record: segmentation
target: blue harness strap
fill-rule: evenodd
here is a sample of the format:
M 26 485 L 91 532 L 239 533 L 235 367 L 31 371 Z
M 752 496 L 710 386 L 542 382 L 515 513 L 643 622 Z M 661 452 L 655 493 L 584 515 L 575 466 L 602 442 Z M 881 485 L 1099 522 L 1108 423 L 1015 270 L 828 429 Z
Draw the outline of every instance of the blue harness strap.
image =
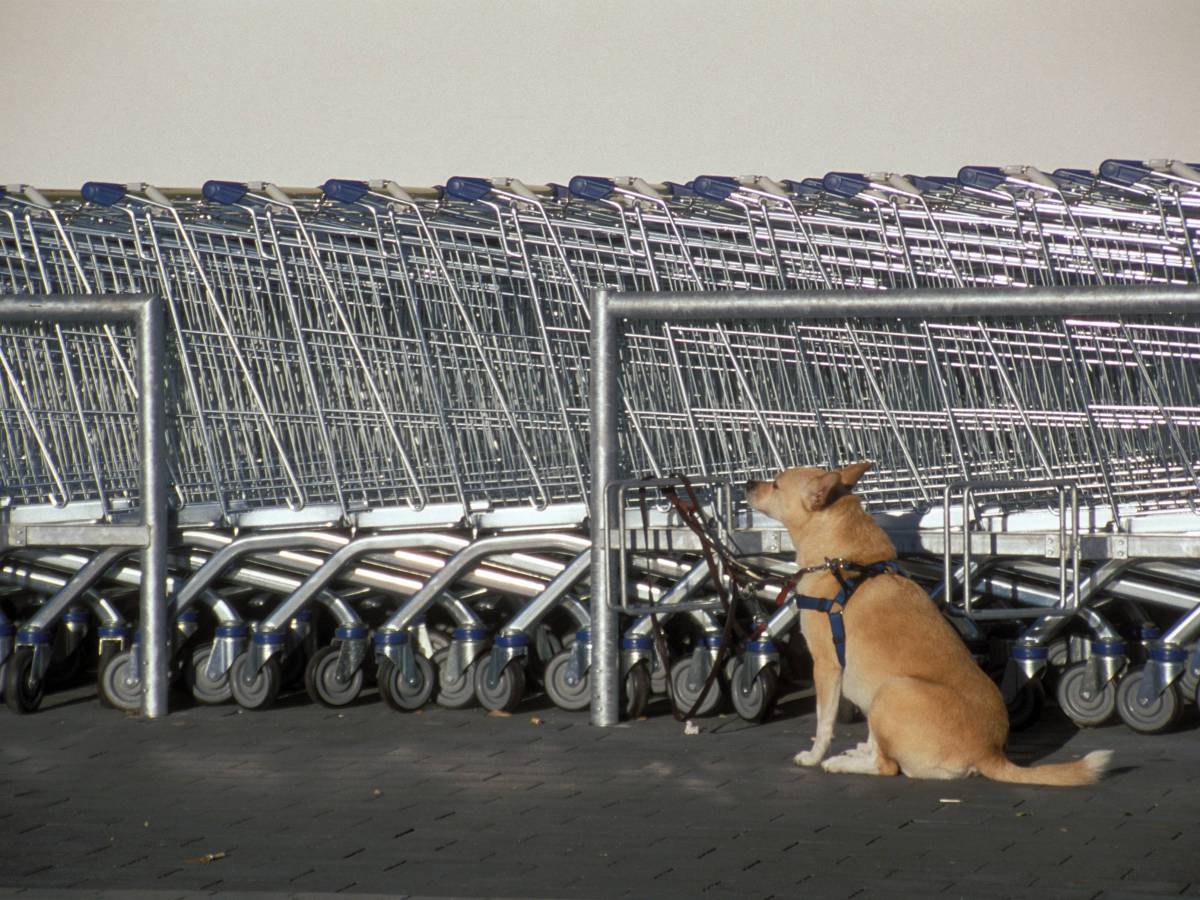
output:
M 797 594 L 793 597 L 793 601 L 798 608 L 817 611 L 829 615 L 832 638 L 840 665 L 845 669 L 845 629 L 843 619 L 843 611 L 847 602 L 864 580 L 885 573 L 899 573 L 899 569 L 895 561 L 885 561 L 862 566 L 844 564 L 848 567 L 857 570 L 857 575 L 845 576 L 842 571 L 843 566 L 831 564 L 830 569 L 840 584 L 840 590 L 834 598 L 818 598 Z

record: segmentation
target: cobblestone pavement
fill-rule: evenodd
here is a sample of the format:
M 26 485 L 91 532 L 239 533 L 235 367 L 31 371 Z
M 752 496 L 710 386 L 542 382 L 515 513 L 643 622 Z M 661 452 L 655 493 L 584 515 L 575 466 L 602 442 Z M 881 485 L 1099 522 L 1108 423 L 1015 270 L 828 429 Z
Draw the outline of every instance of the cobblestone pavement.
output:
M 757 728 L 732 717 L 702 721 L 702 734 L 688 737 L 660 705 L 650 719 L 614 729 L 593 729 L 584 714 L 566 714 L 535 699 L 509 718 L 432 708 L 415 715 L 394 714 L 370 694 L 342 712 L 317 707 L 298 695 L 261 714 L 225 707 L 183 709 L 153 723 L 101 708 L 86 688 L 50 696 L 40 713 L 22 718 L 0 710 L 0 896 L 166 900 L 179 897 L 372 895 L 609 898 L 695 897 L 716 898 L 921 896 L 1082 898 L 1200 896 L 1200 735 L 1192 721 L 1173 735 L 1141 738 L 1118 725 L 1079 733 L 1055 711 L 1009 743 L 1016 761 L 1067 760 L 1099 747 L 1116 750 L 1116 772 L 1095 788 L 1055 789 L 1001 785 L 978 779 L 947 783 L 832 775 L 794 767 L 790 757 L 809 744 L 815 721 L 807 701 L 788 702 L 778 718 Z M 862 724 L 840 727 L 835 750 L 865 737 Z

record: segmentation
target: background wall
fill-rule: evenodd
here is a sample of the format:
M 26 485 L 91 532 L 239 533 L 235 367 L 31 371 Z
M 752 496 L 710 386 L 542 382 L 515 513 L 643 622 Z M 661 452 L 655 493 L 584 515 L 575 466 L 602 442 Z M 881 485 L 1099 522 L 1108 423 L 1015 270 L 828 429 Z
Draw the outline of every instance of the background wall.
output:
M 73 188 L 86 179 L 139 180 L 166 186 L 196 184 L 208 178 L 264 179 L 285 185 L 314 185 L 328 177 L 386 177 L 412 185 L 439 183 L 452 174 L 514 175 L 534 184 L 583 172 L 681 179 L 705 172 L 803 177 L 835 169 L 952 173 L 965 163 L 1093 166 L 1107 156 L 1200 158 L 1200 2 L 994 0 L 737 2 L 733 0 L 505 0 L 329 0 L 0 0 L 0 181 Z

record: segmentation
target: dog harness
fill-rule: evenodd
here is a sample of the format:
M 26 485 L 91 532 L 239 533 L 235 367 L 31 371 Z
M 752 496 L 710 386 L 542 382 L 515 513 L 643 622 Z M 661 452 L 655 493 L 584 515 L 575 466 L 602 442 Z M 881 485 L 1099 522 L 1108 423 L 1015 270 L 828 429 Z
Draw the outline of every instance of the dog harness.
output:
M 786 581 L 777 599 L 777 606 L 781 606 L 786 602 L 789 594 L 804 574 L 827 569 L 832 573 L 839 583 L 840 589 L 834 598 L 818 598 L 795 593 L 791 601 L 800 609 L 814 610 L 829 615 L 832 637 L 840 666 L 845 669 L 845 631 L 843 619 L 843 611 L 847 602 L 860 585 L 869 578 L 886 573 L 899 574 L 899 569 L 895 561 L 884 561 L 863 565 L 839 559 L 835 560 L 827 559 L 824 565 L 807 567 L 797 572 Z M 847 569 L 855 571 L 853 575 L 843 574 Z

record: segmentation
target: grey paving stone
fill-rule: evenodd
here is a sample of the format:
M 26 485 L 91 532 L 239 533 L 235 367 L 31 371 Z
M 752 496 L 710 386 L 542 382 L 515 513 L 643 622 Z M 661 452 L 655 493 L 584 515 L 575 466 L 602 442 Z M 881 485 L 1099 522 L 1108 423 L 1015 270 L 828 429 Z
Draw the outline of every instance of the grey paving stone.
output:
M 587 725 L 586 717 L 540 708 L 541 727 L 521 715 L 491 719 L 477 710 L 400 716 L 371 703 L 334 713 L 298 701 L 262 716 L 225 708 L 186 709 L 154 723 L 123 717 L 89 702 L 64 705 L 52 694 L 47 711 L 27 718 L 1 716 L 0 895 L 111 899 L 142 888 L 148 900 L 242 891 L 258 900 L 301 892 L 434 896 L 587 897 L 950 896 L 1113 896 L 1200 895 L 1192 829 L 1200 816 L 1200 746 L 1194 729 L 1151 739 L 1116 727 L 1080 732 L 1052 717 L 1012 741 L 1014 758 L 1070 759 L 1102 746 L 1117 750 L 1118 773 L 1097 787 L 1058 790 L 995 784 L 978 779 L 944 784 L 830 775 L 791 766 L 791 755 L 810 742 L 813 716 L 789 713 L 757 729 L 729 719 L 705 723 L 704 734 L 687 738 L 668 716 L 602 732 Z M 862 725 L 839 728 L 837 741 L 849 744 L 863 735 Z M 206 864 L 193 860 L 220 850 L 227 856 Z

